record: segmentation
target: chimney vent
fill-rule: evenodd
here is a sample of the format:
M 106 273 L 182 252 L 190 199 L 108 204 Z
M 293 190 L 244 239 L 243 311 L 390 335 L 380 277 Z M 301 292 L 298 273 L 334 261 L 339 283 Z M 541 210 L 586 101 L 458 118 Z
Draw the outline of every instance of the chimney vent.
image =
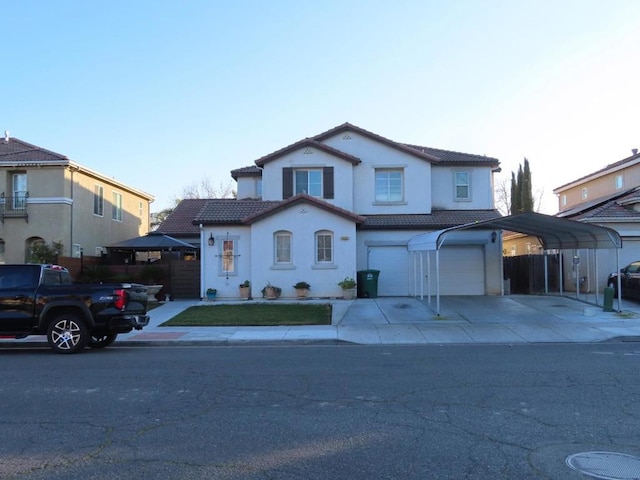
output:
M 5 130 L 4 135 L 5 133 L 5 137 L 4 139 L 5 143 L 8 143 L 9 141 L 10 135 L 8 130 Z
M 636 148 L 634 148 L 631 150 L 633 155 L 636 155 L 638 153 L 638 149 Z

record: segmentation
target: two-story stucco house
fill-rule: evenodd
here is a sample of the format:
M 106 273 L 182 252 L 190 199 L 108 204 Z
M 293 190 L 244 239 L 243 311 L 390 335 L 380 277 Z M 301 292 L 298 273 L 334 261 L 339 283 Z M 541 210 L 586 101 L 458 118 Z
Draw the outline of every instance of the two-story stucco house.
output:
M 622 247 L 619 251 L 619 261 L 622 266 L 640 259 L 640 154 L 637 149 L 632 149 L 632 155 L 556 188 L 553 192 L 558 196 L 559 206 L 559 217 L 611 228 L 619 233 L 622 240 Z M 576 252 L 580 259 L 581 276 L 583 273 L 589 282 L 591 277 L 590 273 L 598 273 L 597 285 L 586 285 L 585 289 L 590 290 L 596 287 L 600 290 L 605 287 L 608 274 L 616 269 L 617 261 L 614 251 L 605 251 L 599 253 L 597 258 L 591 257 L 584 251 Z
M 238 285 L 245 280 L 251 281 L 253 297 L 260 297 L 262 288 L 269 284 L 282 288 L 282 297 L 295 297 L 293 285 L 300 280 L 311 284 L 310 295 L 318 297 L 333 297 L 342 295 L 338 282 L 346 277 L 356 277 L 360 270 L 379 270 L 378 296 L 403 296 L 416 294 L 418 284 L 434 272 L 426 257 L 411 255 L 407 247 L 409 240 L 418 234 L 499 217 L 493 202 L 493 175 L 499 168 L 499 161 L 494 158 L 398 143 L 351 124 L 346 123 L 320 134 L 304 139 L 257 159 L 255 165 L 234 170 L 231 175 L 237 182 L 237 199 L 208 200 L 192 221 L 201 231 L 201 265 L 202 293 L 208 288 L 217 288 L 219 298 L 238 298 Z M 460 232 L 440 252 L 440 294 L 501 294 L 501 244 L 485 231 L 486 241 L 478 241 L 478 232 Z
M 149 206 L 153 196 L 121 183 L 72 161 L 65 156 L 11 137 L 6 132 L 4 138 L 0 138 L 0 183 L 2 187 L 0 199 L 0 263 L 23 263 L 30 248 L 35 243 L 45 243 L 51 246 L 55 241 L 62 244 L 64 256 L 79 257 L 81 250 L 85 256 L 100 256 L 104 246 L 133 237 L 146 234 L 149 230 Z

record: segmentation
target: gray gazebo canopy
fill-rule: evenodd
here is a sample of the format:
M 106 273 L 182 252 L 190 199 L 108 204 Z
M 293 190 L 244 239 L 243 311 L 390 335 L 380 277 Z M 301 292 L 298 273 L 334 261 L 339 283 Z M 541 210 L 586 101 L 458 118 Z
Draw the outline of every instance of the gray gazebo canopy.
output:
M 141 251 L 170 251 L 193 250 L 195 246 L 160 232 L 154 232 L 147 233 L 147 235 L 126 240 L 107 246 L 107 249 L 118 250 Z

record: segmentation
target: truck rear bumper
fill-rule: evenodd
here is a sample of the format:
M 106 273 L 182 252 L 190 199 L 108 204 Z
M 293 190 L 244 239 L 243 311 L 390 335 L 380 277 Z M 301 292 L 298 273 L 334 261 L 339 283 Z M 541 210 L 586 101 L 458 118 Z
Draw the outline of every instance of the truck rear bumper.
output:
M 150 317 L 147 315 L 127 315 L 119 317 L 113 318 L 110 324 L 110 329 L 118 333 L 127 333 L 133 329 L 140 330 L 145 326 L 149 324 Z

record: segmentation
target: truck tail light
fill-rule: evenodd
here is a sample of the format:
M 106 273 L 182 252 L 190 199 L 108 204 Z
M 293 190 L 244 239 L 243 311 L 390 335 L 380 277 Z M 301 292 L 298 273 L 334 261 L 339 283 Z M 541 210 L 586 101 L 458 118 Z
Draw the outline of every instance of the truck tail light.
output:
M 115 289 L 113 295 L 115 308 L 119 309 L 120 310 L 124 310 L 126 306 L 126 291 L 123 289 Z

